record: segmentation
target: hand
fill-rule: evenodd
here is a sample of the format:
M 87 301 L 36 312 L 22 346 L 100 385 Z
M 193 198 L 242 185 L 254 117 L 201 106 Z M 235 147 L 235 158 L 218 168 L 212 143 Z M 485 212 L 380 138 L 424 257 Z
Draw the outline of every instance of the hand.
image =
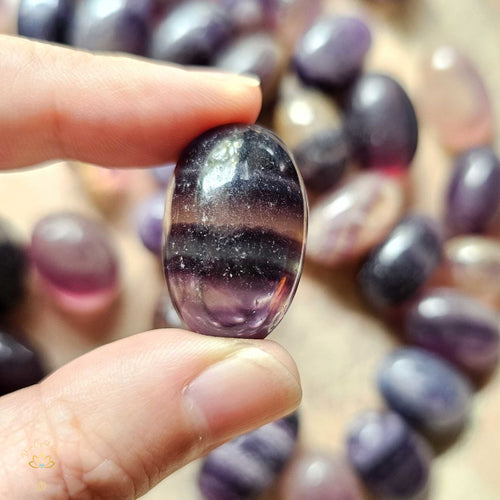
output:
M 0 498 L 95 499 L 136 499 L 173 471 L 225 441 L 294 411 L 301 397 L 299 377 L 294 362 L 282 348 L 273 342 L 215 338 L 177 330 L 158 330 L 133 336 L 94 350 L 58 370 L 36 385 L 0 398 Z M 124 57 L 100 56 L 9 37 L 0 37 L 0 125 L 0 167 L 7 168 L 28 165 L 55 158 L 72 158 L 107 166 L 148 165 L 171 161 L 190 140 L 208 128 L 225 123 L 254 121 L 259 111 L 260 95 L 256 82 L 240 77 L 185 70 Z M 35 443 L 50 442 L 50 468 L 42 469 L 28 464 L 39 450 L 33 447 Z M 42 480 L 44 491 L 35 491 Z

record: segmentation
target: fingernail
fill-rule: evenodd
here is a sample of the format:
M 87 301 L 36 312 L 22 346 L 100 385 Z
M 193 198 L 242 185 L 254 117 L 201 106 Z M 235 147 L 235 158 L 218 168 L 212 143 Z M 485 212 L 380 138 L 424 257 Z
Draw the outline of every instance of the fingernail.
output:
M 226 440 L 290 413 L 298 406 L 301 398 L 300 382 L 295 374 L 273 355 L 257 347 L 246 347 L 209 367 L 187 386 L 184 391 L 184 398 L 187 409 L 198 428 L 214 442 Z
M 229 71 L 221 70 L 216 70 L 212 69 L 208 70 L 203 70 L 197 69 L 197 72 L 203 73 L 204 75 L 218 80 L 228 81 L 229 78 L 235 83 L 250 87 L 259 87 L 261 83 L 260 79 L 258 76 L 251 74 L 237 74 Z

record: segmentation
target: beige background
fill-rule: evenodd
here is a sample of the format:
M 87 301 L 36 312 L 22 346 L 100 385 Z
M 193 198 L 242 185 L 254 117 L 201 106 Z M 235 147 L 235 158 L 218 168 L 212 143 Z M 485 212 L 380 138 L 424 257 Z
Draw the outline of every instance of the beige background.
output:
M 302 442 L 308 446 L 335 451 L 342 449 L 343 432 L 350 419 L 362 409 L 380 406 L 380 401 L 373 384 L 373 374 L 380 360 L 397 342 L 384 325 L 362 307 L 349 272 L 321 273 L 307 267 L 292 308 L 271 338 L 283 344 L 294 355 L 302 375 L 304 389 Z M 155 300 L 162 285 L 160 265 L 142 247 L 135 235 L 129 206 L 153 189 L 153 184 L 144 172 L 129 173 L 134 185 L 124 205 L 111 214 L 100 212 L 83 191 L 76 176 L 67 165 L 60 164 L 44 169 L 2 175 L 0 186 L 0 214 L 16 222 L 27 238 L 35 221 L 45 214 L 62 209 L 80 210 L 108 220 L 121 253 L 124 292 L 118 313 L 105 325 L 79 325 L 53 308 L 41 294 L 34 290 L 32 299 L 20 315 L 21 322 L 32 337 L 42 348 L 50 365 L 56 367 L 103 342 L 149 329 Z M 495 103 L 496 117 L 500 117 L 500 0 L 395 0 L 395 6 L 371 9 L 370 3 L 345 2 L 328 2 L 330 7 L 338 10 L 363 9 L 370 18 L 374 32 L 374 46 L 368 62 L 369 67 L 388 72 L 402 81 L 412 94 L 417 81 L 419 57 L 431 47 L 444 42 L 456 43 L 473 58 L 484 77 Z M 476 397 L 470 425 L 455 445 L 434 460 L 431 498 L 438 500 L 500 500 L 500 376 L 496 376 Z M 449 160 L 429 132 L 424 129 L 412 174 L 414 182 L 416 208 L 432 214 L 438 214 L 443 183 L 447 175 Z M 194 464 L 171 476 L 144 498 L 198 500 L 194 480 L 198 464 Z

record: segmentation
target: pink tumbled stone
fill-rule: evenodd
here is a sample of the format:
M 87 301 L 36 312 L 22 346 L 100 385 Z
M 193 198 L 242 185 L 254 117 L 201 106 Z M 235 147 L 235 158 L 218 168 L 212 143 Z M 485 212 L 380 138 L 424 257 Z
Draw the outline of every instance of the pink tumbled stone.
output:
M 445 247 L 450 284 L 469 294 L 474 296 L 483 302 L 497 309 L 500 309 L 500 240 L 478 236 L 470 236 L 466 237 L 456 237 L 448 241 Z
M 17 20 L 20 0 L 0 0 L 0 34 L 17 35 Z
M 492 141 L 493 133 L 493 115 L 491 99 L 481 76 L 472 62 L 455 48 L 451 46 L 443 46 L 436 50 L 426 59 L 422 68 L 422 77 L 421 84 L 418 94 L 417 105 L 422 117 L 430 123 L 436 130 L 442 143 L 453 151 L 463 151 L 475 146 L 488 144 Z
M 354 261 L 365 254 L 387 235 L 401 216 L 404 206 L 404 196 L 402 184 L 397 180 L 381 173 L 369 172 L 353 177 L 340 188 L 323 197 L 311 210 L 306 254 L 309 259 L 321 265 L 334 266 L 350 261 Z
M 296 457 L 284 472 L 280 486 L 279 500 L 364 500 L 364 496 L 359 482 L 345 459 L 339 456 L 316 452 L 314 453 L 303 453 Z

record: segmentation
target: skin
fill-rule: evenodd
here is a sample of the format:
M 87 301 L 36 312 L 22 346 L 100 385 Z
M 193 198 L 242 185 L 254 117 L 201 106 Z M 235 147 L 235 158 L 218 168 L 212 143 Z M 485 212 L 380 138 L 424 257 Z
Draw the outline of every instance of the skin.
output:
M 143 333 L 101 347 L 58 369 L 40 383 L 0 398 L 0 498 L 81 499 L 133 499 L 142 495 L 175 470 L 226 441 L 287 414 L 297 407 L 301 398 L 300 379 L 294 362 L 285 350 L 272 341 L 213 338 L 179 330 L 159 330 Z M 258 82 L 252 79 L 173 67 L 121 56 L 97 55 L 0 35 L 0 125 L 0 167 L 4 169 L 27 166 L 51 159 L 70 158 L 105 166 L 156 165 L 175 159 L 182 147 L 202 132 L 219 124 L 254 121 L 259 113 L 261 98 Z M 55 465 L 45 470 L 29 467 L 24 453 L 37 439 L 51 441 L 50 456 Z M 35 492 L 35 487 L 43 479 L 46 489 Z

